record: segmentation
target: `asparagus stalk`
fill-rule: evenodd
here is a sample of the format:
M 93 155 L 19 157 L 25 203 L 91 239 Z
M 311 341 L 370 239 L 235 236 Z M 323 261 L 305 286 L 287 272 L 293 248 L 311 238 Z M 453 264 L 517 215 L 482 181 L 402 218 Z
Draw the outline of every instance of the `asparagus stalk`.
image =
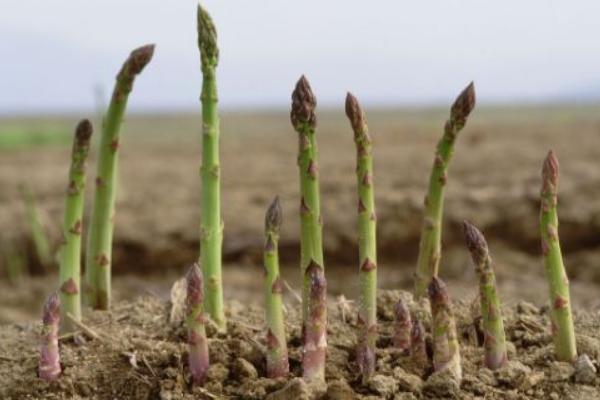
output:
M 429 359 L 427 354 L 425 334 L 425 330 L 420 320 L 416 318 L 413 322 L 411 331 L 410 332 L 410 352 L 411 358 L 415 364 L 423 368 L 427 367 L 429 363 Z
M 358 190 L 359 257 L 360 296 L 359 307 L 359 326 L 361 330 L 357 347 L 357 362 L 365 383 L 375 371 L 376 358 L 375 353 L 377 334 L 377 319 L 376 310 L 377 280 L 376 217 L 373 188 L 373 167 L 371 139 L 366 122 L 364 113 L 358 101 L 352 94 L 348 93 L 346 99 L 345 110 L 353 130 L 357 153 L 357 166 L 356 170 Z
M 428 291 L 432 312 L 433 361 L 435 371 L 449 370 L 459 382 L 462 378 L 462 371 L 459 345 L 455 323 L 451 308 L 451 303 L 445 283 L 437 277 L 433 277 L 429 286 Z
M 326 291 L 326 281 L 323 269 L 315 263 L 311 263 L 306 270 L 307 277 L 310 282 L 309 296 L 308 319 L 304 327 L 304 341 L 302 365 L 303 369 L 303 378 L 308 382 L 317 381 L 325 382 L 325 365 L 327 345 L 327 314 Z
M 139 75 L 152 58 L 154 50 L 154 45 L 147 45 L 132 51 L 118 74 L 109 107 L 103 121 L 103 128 L 99 146 L 95 194 L 88 236 L 85 279 L 86 283 L 87 303 L 95 309 L 109 310 L 111 297 L 111 264 L 116 192 L 118 167 L 119 134 L 128 101 L 128 97 L 132 90 L 135 77 Z
M 426 295 L 426 291 L 432 277 L 437 276 L 441 252 L 441 233 L 443 214 L 444 189 L 447 179 L 447 170 L 453 153 L 454 143 L 458 134 L 466 124 L 467 118 L 475 106 L 475 93 L 473 81 L 460 93 L 451 108 L 450 117 L 446 122 L 443 136 L 438 143 L 429 182 L 428 192 L 424 202 L 424 217 L 421 235 L 418 260 L 415 276 L 415 297 L 420 298 Z
M 559 169 L 558 161 L 554 153 L 550 150 L 544 162 L 542 176 L 541 204 L 540 221 L 542 250 L 552 305 L 551 309 L 552 323 L 552 332 L 557 360 L 571 362 L 577 357 L 576 343 L 573 320 L 570 303 L 569 281 L 563 263 L 558 233 L 557 196 Z
M 27 185 L 20 185 L 19 187 L 25 206 L 27 218 L 35 251 L 39 262 L 42 268 L 45 269 L 53 263 L 53 257 L 50 242 L 46 230 L 42 221 L 42 216 L 39 209 L 33 192 Z
M 463 229 L 467 246 L 470 252 L 479 280 L 480 300 L 483 323 L 484 335 L 484 344 L 485 352 L 484 363 L 487 368 L 494 370 L 504 366 L 508 363 L 502 312 L 500 299 L 497 292 L 496 280 L 487 243 L 483 235 L 475 226 L 465 220 L 463 223 Z
M 394 347 L 405 352 L 411 351 L 411 333 L 413 329 L 413 324 L 409 310 L 405 303 L 400 298 L 395 307 L 395 318 L 393 342 Z
M 60 296 L 63 314 L 70 313 L 77 322 L 81 320 L 80 278 L 81 272 L 81 243 L 85 180 L 85 166 L 90 144 L 90 138 L 92 134 L 92 126 L 89 120 L 84 119 L 77 126 L 72 151 L 63 227 L 63 234 L 64 242 L 61 249 L 59 274 Z M 62 319 L 62 330 L 67 333 L 72 332 L 75 328 L 73 322 L 67 319 Z
M 189 352 L 188 363 L 194 384 L 202 384 L 206 376 L 207 371 L 209 367 L 209 358 L 208 341 L 206 335 L 205 321 L 203 301 L 204 294 L 202 273 L 198 265 L 194 263 L 189 270 L 186 276 L 187 286 L 186 309 L 187 315 L 186 323 L 188 332 L 188 338 Z
M 38 373 L 40 378 L 49 381 L 56 380 L 62 372 L 61 368 L 58 341 L 58 334 L 60 319 L 60 301 L 57 293 L 52 293 L 46 300 L 43 307 L 43 323 L 41 335 L 40 350 L 40 355 Z
M 284 377 L 288 375 L 289 371 L 288 355 L 285 328 L 283 317 L 282 283 L 279 271 L 278 244 L 280 227 L 282 220 L 282 212 L 279 199 L 277 196 L 268 208 L 265 219 L 265 239 L 264 256 L 265 278 L 266 319 L 267 327 L 267 351 L 266 360 L 267 378 L 273 378 Z
M 320 212 L 320 201 L 317 159 L 318 153 L 315 135 L 316 121 L 316 100 L 309 83 L 304 74 L 298 81 L 292 95 L 292 103 L 290 117 L 292 125 L 299 135 L 299 148 L 298 163 L 299 167 L 301 199 L 300 204 L 301 228 L 301 273 L 303 278 L 302 295 L 302 315 L 303 327 L 306 326 L 309 313 L 309 308 L 311 288 L 311 275 L 308 270 L 309 265 L 321 269 L 321 274 L 324 274 L 324 268 L 322 242 L 322 218 Z
M 203 126 L 201 180 L 202 187 L 201 200 L 201 240 L 200 257 L 205 279 L 205 307 L 207 312 L 222 332 L 226 330 L 226 322 L 223 307 L 222 270 L 222 248 L 223 226 L 221 219 L 220 202 L 219 120 L 217 105 L 218 101 L 216 79 L 216 69 L 219 57 L 219 50 L 217 44 L 217 32 L 212 19 L 205 9 L 198 5 L 198 45 L 201 57 L 201 65 L 203 77 L 201 97 Z

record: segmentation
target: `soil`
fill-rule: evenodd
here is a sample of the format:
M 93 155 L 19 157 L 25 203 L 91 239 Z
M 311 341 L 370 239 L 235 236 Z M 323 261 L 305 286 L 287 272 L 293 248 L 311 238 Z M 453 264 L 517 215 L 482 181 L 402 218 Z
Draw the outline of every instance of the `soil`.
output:
M 209 332 L 211 366 L 204 387 L 192 387 L 186 363 L 185 331 L 181 311 L 184 294 L 181 286 L 174 285 L 171 303 L 153 296 L 143 296 L 132 302 L 119 302 L 111 312 L 89 312 L 83 323 L 95 333 L 95 338 L 85 333 L 63 339 L 60 346 L 63 374 L 58 381 L 49 384 L 36 376 L 37 358 L 36 349 L 40 327 L 38 322 L 0 326 L 0 399 L 212 399 L 216 398 L 249 399 L 389 399 L 400 400 L 456 398 L 461 399 L 600 399 L 600 315 L 575 311 L 579 359 L 575 365 L 554 361 L 552 341 L 548 331 L 548 310 L 525 302 L 504 310 L 509 348 L 509 366 L 495 372 L 482 367 L 482 334 L 476 298 L 455 302 L 455 311 L 460 339 L 464 377 L 460 386 L 451 378 L 414 365 L 408 356 L 391 347 L 393 306 L 401 295 L 413 311 L 423 313 L 423 305 L 415 304 L 408 292 L 380 291 L 378 313 L 380 321 L 376 374 L 365 386 L 361 382 L 354 359 L 354 349 L 356 338 L 356 311 L 353 304 L 344 304 L 331 300 L 329 306 L 328 348 L 326 385 L 307 385 L 295 376 L 300 376 L 301 351 L 298 318 L 299 304 L 289 292 L 286 297 L 287 323 L 290 353 L 291 378 L 275 380 L 264 378 L 263 310 L 260 305 L 229 301 L 227 305 L 228 334 L 218 334 L 211 328 Z M 345 307 L 345 321 L 340 311 Z

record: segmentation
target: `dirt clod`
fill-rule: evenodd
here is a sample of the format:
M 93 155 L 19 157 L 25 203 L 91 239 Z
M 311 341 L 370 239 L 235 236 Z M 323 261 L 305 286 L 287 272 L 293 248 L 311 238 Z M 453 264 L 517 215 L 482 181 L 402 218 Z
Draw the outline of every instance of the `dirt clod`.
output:
M 595 380 L 596 376 L 596 368 L 593 364 L 589 357 L 585 353 L 577 358 L 575 365 L 575 381 L 581 383 L 587 384 L 591 384 Z

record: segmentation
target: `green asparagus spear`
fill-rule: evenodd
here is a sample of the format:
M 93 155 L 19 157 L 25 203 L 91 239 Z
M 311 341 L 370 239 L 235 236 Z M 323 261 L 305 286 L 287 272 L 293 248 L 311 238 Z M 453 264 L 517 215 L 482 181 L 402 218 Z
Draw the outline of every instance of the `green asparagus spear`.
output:
M 90 306 L 96 309 L 109 310 L 111 297 L 111 269 L 112 245 L 115 209 L 115 198 L 117 186 L 119 135 L 129 96 L 132 90 L 135 77 L 139 75 L 152 58 L 154 50 L 154 45 L 147 45 L 133 50 L 122 67 L 116 78 L 116 82 L 109 107 L 103 121 L 103 127 L 98 154 L 98 158 L 95 194 L 88 236 L 85 279 L 86 283 L 87 301 Z
M 202 155 L 201 178 L 202 189 L 201 198 L 201 240 L 200 257 L 204 276 L 205 294 L 204 303 L 206 311 L 222 332 L 226 330 L 226 323 L 223 306 L 222 270 L 222 250 L 223 224 L 221 219 L 220 186 L 219 137 L 219 118 L 217 106 L 218 100 L 216 78 L 216 72 L 219 56 L 219 50 L 217 44 L 217 32 L 212 19 L 205 9 L 198 5 L 198 45 L 201 57 L 201 66 L 203 78 L 201 95 L 203 128 L 202 143 Z
M 308 318 L 303 330 L 303 356 L 302 360 L 303 378 L 309 382 L 320 381 L 325 382 L 325 370 L 327 346 L 327 308 L 326 281 L 323 269 L 315 263 L 311 263 L 306 269 L 306 273 L 310 282 L 309 297 Z
M 542 250 L 551 299 L 552 332 L 557 360 L 571 362 L 577 357 L 576 343 L 570 299 L 569 282 L 563 263 L 558 233 L 557 196 L 559 169 L 558 160 L 551 150 L 544 161 L 542 176 L 541 204 L 540 221 Z
M 453 154 L 454 143 L 458 134 L 466 124 L 467 118 L 475 106 L 475 91 L 472 81 L 461 93 L 457 98 L 451 108 L 450 117 L 446 122 L 443 136 L 438 143 L 429 182 L 428 192 L 425 198 L 425 205 L 423 225 L 421 233 L 418 261 L 415 276 L 415 298 L 422 298 L 425 294 L 432 277 L 437 276 L 441 252 L 441 232 L 443 216 L 443 210 L 444 190 L 447 179 L 447 169 Z
M 83 221 L 85 177 L 85 166 L 90 144 L 90 138 L 92 134 L 92 124 L 86 119 L 80 122 L 76 128 L 71 157 L 71 164 L 69 174 L 69 181 L 66 199 L 63 229 L 64 242 L 60 251 L 60 264 L 59 273 L 60 297 L 63 315 L 70 313 L 76 321 L 81 321 L 81 313 L 80 283 L 81 269 L 81 241 Z M 70 319 L 62 318 L 62 329 L 64 333 L 70 333 L 76 328 Z
M 508 363 L 501 303 L 497 291 L 495 276 L 487 243 L 482 233 L 473 225 L 466 221 L 463 221 L 463 230 L 467 246 L 471 254 L 479 280 L 481 310 L 483 322 L 485 355 L 484 362 L 487 368 L 494 370 L 503 367 Z

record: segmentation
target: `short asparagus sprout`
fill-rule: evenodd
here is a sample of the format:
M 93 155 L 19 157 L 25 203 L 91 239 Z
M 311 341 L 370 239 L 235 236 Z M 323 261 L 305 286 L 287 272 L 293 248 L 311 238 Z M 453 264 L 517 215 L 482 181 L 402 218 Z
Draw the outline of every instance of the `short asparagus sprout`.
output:
M 49 381 L 56 380 L 60 375 L 62 371 L 60 363 L 59 347 L 58 342 L 58 334 L 60 319 L 60 301 L 57 293 L 52 293 L 45 302 L 43 308 L 43 322 L 41 336 L 39 366 L 38 373 L 40 378 Z
M 453 374 L 457 381 L 461 381 L 462 377 L 462 369 L 459 345 L 454 317 L 451 308 L 452 306 L 446 285 L 441 279 L 434 277 L 431 281 L 428 290 L 432 313 L 433 362 L 435 371 L 449 370 Z
M 186 322 L 188 334 L 189 356 L 188 360 L 190 372 L 194 383 L 199 385 L 204 382 L 209 365 L 209 358 L 208 341 L 206 336 L 205 319 L 203 303 L 204 292 L 203 287 L 203 277 L 199 266 L 195 263 L 189 270 L 186 276 L 187 286 L 186 309 L 187 317 Z
M 359 250 L 359 270 L 360 290 L 359 313 L 358 317 L 360 330 L 357 348 L 357 362 L 365 383 L 375 372 L 376 356 L 375 352 L 377 337 L 377 274 L 376 217 L 374 200 L 372 146 L 364 113 L 356 97 L 348 93 L 346 99 L 345 110 L 354 133 L 357 155 L 357 169 L 358 206 Z
M 315 134 L 316 122 L 316 100 L 309 83 L 304 75 L 298 81 L 292 94 L 292 103 L 290 115 L 291 122 L 299 137 L 299 151 L 298 160 L 300 180 L 301 252 L 301 272 L 303 281 L 302 290 L 302 316 L 303 326 L 307 325 L 311 288 L 311 275 L 308 271 L 309 266 L 315 266 L 321 269 L 324 275 L 323 249 L 322 244 L 322 220 L 321 216 L 318 171 L 318 154 Z M 325 326 L 325 321 L 321 322 Z
M 109 310 L 111 300 L 111 275 L 112 247 L 115 211 L 115 199 L 117 186 L 119 138 L 120 130 L 126 109 L 129 95 L 132 91 L 135 78 L 140 74 L 152 58 L 154 51 L 154 45 L 147 45 L 132 51 L 118 74 L 109 107 L 103 121 L 103 127 L 98 154 L 96 185 L 88 237 L 85 274 L 87 303 L 95 309 Z
M 569 282 L 563 262 L 559 240 L 558 231 L 557 200 L 557 193 L 559 173 L 559 166 L 558 161 L 554 153 L 550 150 L 544 162 L 542 176 L 541 205 L 540 220 L 542 251 L 549 288 L 551 301 L 552 333 L 554 341 L 555 353 L 558 360 L 568 362 L 574 361 L 577 356 L 576 341 L 570 299 Z
M 80 279 L 81 273 L 81 241 L 83 222 L 85 178 L 85 168 L 92 132 L 92 125 L 86 118 L 77 125 L 72 151 L 63 227 L 63 236 L 64 240 L 60 252 L 60 264 L 59 273 L 60 295 L 63 315 L 71 314 L 76 321 L 81 321 Z M 61 327 L 63 332 L 70 333 L 74 331 L 76 327 L 71 320 L 63 318 Z
M 409 309 L 401 298 L 399 300 L 395 306 L 394 312 L 395 316 L 393 341 L 394 347 L 405 352 L 409 352 L 411 348 L 411 333 L 413 329 L 413 324 Z
M 415 275 L 415 297 L 419 299 L 425 296 L 427 289 L 432 277 L 437 276 L 441 252 L 441 233 L 443 217 L 443 207 L 445 186 L 447 181 L 447 170 L 453 154 L 456 137 L 465 125 L 468 117 L 475 105 L 475 93 L 473 81 L 460 93 L 451 108 L 450 117 L 446 122 L 443 136 L 438 143 L 429 182 L 428 190 L 424 203 L 424 217 L 421 235 L 418 259 Z
M 423 325 L 419 319 L 415 318 L 413 322 L 411 331 L 410 332 L 410 355 L 413 362 L 418 366 L 422 368 L 427 368 L 429 365 L 429 361 L 426 344 L 425 331 Z
M 221 218 L 220 185 L 220 169 L 219 150 L 220 126 L 217 103 L 218 99 L 216 77 L 216 71 L 219 59 L 219 51 L 217 43 L 217 32 L 212 18 L 204 8 L 198 6 L 197 20 L 198 26 L 198 46 L 200 51 L 203 80 L 201 94 L 203 131 L 202 138 L 201 195 L 201 237 L 200 258 L 205 280 L 205 308 L 210 317 L 218 326 L 220 331 L 226 331 L 226 323 L 223 305 L 222 270 L 222 252 L 223 224 Z
M 283 312 L 282 291 L 283 287 L 279 269 L 278 247 L 279 233 L 282 220 L 281 204 L 277 196 L 268 208 L 265 219 L 265 242 L 264 251 L 265 285 L 266 315 L 267 334 L 266 339 L 267 347 L 266 362 L 267 378 L 286 377 L 289 372 L 289 366 L 286 335 Z
M 494 370 L 502 367 L 506 365 L 508 360 L 507 354 L 502 312 L 500 299 L 497 290 L 496 281 L 491 257 L 490 256 L 488 246 L 484 236 L 475 226 L 464 220 L 463 229 L 466 243 L 472 257 L 476 272 L 479 278 L 479 287 L 481 311 L 483 322 L 485 355 L 484 363 L 487 368 Z
M 302 364 L 303 370 L 303 378 L 309 382 L 319 381 L 324 382 L 325 378 L 325 366 L 327 346 L 327 306 L 326 283 L 324 273 L 322 268 L 313 262 L 306 270 L 310 283 L 309 298 L 308 319 L 304 327 L 303 338 L 304 339 Z

